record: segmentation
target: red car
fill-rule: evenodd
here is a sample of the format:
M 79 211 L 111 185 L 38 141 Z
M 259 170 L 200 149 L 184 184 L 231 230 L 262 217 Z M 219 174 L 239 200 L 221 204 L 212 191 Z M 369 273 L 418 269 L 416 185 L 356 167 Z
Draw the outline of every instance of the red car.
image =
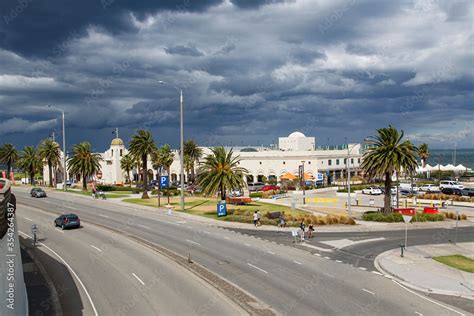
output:
M 279 187 L 276 185 L 266 185 L 264 186 L 263 186 L 261 190 L 264 191 L 279 190 Z

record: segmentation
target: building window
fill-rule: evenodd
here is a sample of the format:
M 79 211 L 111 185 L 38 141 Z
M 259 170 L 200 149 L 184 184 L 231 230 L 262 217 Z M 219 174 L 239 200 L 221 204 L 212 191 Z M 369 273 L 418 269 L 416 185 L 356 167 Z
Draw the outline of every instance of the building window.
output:
M 311 161 L 308 161 L 308 164 L 311 164 Z
M 113 156 L 113 148 L 111 151 L 111 155 Z
M 322 166 L 324 163 L 324 161 L 321 161 Z
M 332 160 L 329 159 L 328 161 L 328 165 L 331 166 L 332 164 Z
M 285 161 L 283 161 L 283 165 L 285 165 Z
M 120 156 L 121 158 L 123 154 L 123 150 L 121 149 L 120 149 Z
M 344 159 L 344 163 L 346 166 L 347 162 L 347 158 Z
M 340 162 L 339 159 L 336 159 L 336 165 L 339 165 Z
M 260 160 L 259 164 L 261 165 L 262 163 Z
M 358 164 L 360 164 L 361 160 L 362 159 L 358 158 Z
M 355 159 L 351 158 L 351 164 L 354 164 L 354 160 Z

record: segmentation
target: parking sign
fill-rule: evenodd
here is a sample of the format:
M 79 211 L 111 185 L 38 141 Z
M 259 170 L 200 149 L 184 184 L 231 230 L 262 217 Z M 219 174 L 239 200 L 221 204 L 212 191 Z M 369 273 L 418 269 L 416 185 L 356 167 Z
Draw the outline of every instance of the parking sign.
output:
M 225 216 L 227 215 L 226 202 L 224 201 L 220 201 L 222 202 L 217 203 L 217 216 L 220 217 Z
M 168 187 L 168 176 L 160 176 L 160 188 L 164 188 Z

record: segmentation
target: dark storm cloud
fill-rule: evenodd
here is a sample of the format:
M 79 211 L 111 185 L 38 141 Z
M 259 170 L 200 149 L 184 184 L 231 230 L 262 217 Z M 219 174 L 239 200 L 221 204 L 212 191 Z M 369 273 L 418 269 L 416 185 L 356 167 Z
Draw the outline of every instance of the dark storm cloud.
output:
M 119 127 L 125 141 L 138 128 L 151 128 L 160 143 L 178 144 L 179 131 L 179 101 L 177 91 L 170 87 L 156 84 L 161 79 L 175 84 L 184 90 L 186 136 L 206 145 L 271 143 L 297 129 L 316 138 L 317 144 L 342 143 L 346 135 L 350 141 L 359 141 L 379 128 L 391 124 L 403 129 L 415 142 L 428 141 L 432 146 L 449 147 L 456 141 L 459 146 L 473 146 L 472 128 L 474 117 L 472 106 L 473 95 L 472 52 L 473 35 L 469 13 L 473 12 L 473 2 L 427 1 L 402 2 L 358 1 L 191 1 L 154 3 L 104 0 L 65 4 L 54 1 L 53 5 L 29 1 L 14 20 L 0 23 L 0 110 L 2 139 L 24 144 L 35 144 L 53 131 L 60 135 L 60 113 L 47 110 L 46 103 L 66 110 L 66 123 L 70 144 L 87 139 L 102 151 L 110 142 L 112 128 Z M 19 3 L 10 1 L 0 4 L 4 9 Z

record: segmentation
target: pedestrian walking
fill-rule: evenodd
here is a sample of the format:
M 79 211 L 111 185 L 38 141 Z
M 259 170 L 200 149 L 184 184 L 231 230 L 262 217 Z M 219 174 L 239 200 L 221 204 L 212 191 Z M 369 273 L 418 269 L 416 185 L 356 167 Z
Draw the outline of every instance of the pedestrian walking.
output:
M 257 210 L 257 222 L 258 226 L 261 226 L 261 214 L 259 210 Z
M 257 227 L 258 221 L 258 216 L 257 211 L 254 211 L 253 217 L 253 221 L 256 228 Z
M 313 237 L 313 233 L 315 230 L 313 224 L 314 223 L 310 223 L 308 227 L 308 239 L 311 239 Z
M 301 241 L 304 241 L 305 237 L 305 224 L 303 220 L 300 225 L 301 233 Z

